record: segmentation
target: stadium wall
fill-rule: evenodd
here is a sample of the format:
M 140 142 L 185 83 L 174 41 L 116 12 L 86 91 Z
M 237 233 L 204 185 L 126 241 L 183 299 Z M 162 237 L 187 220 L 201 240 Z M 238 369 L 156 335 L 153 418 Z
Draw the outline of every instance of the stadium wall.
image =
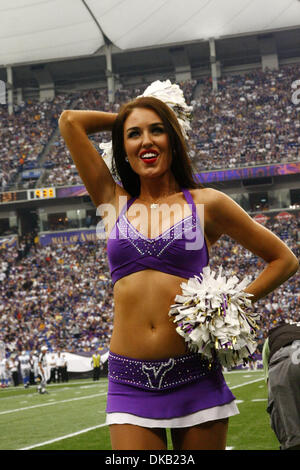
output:
M 167 78 L 180 80 L 188 78 L 197 79 L 205 75 L 211 75 L 211 60 L 209 42 L 202 40 L 149 48 L 121 51 L 114 48 L 112 56 L 113 74 L 117 86 L 136 86 L 158 79 L 163 79 Z M 20 99 L 39 98 L 41 92 L 43 96 L 49 93 L 67 93 L 71 91 L 93 88 L 107 88 L 105 53 L 101 50 L 94 55 L 64 60 L 55 60 L 33 64 L 24 64 L 12 67 L 14 98 L 15 103 Z M 267 34 L 243 35 L 230 38 L 216 39 L 216 61 L 221 75 L 236 73 L 243 73 L 255 68 L 261 69 L 266 67 L 277 68 L 284 64 L 299 62 L 300 54 L 300 28 L 295 29 L 269 32 Z M 0 70 L 0 80 L 7 82 L 7 68 L 2 66 Z

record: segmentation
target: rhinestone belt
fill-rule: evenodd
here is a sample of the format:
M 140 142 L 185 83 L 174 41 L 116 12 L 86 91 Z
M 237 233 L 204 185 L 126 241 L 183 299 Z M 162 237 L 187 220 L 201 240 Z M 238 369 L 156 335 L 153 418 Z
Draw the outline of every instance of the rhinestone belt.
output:
M 212 365 L 199 354 L 194 354 L 161 360 L 145 360 L 133 359 L 115 354 L 110 352 L 108 359 L 108 375 L 109 379 L 115 382 L 130 385 L 149 390 L 164 390 L 174 388 L 193 381 L 216 372 L 221 367 L 216 364 Z

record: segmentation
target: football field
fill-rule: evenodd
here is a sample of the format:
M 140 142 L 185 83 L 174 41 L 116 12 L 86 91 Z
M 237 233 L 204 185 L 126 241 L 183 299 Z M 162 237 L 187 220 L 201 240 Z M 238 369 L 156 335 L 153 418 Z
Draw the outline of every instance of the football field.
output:
M 22 386 L 0 389 L 0 450 L 111 450 L 108 428 L 105 424 L 105 411 L 107 387 L 107 378 L 102 378 L 98 383 L 91 380 L 79 380 L 61 384 L 48 385 L 47 389 L 49 393 L 44 395 L 38 394 L 34 385 L 25 390 Z M 266 411 L 267 401 L 267 388 L 263 378 L 263 371 L 235 371 L 224 374 L 227 382 L 236 397 L 240 414 L 231 418 L 230 422 L 227 446 L 228 450 L 279 450 L 278 442 L 269 424 L 269 417 Z

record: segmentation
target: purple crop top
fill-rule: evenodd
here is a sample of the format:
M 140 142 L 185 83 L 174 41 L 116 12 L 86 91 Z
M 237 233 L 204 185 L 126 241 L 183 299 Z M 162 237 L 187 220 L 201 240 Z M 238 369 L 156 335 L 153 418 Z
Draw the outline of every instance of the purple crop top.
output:
M 187 189 L 182 189 L 185 197 L 191 209 L 191 214 L 171 227 L 156 238 L 148 238 L 136 230 L 126 217 L 126 213 L 133 202 L 137 199 L 136 197 L 129 199 L 123 207 L 117 220 L 109 236 L 107 243 L 107 250 L 109 266 L 113 283 L 114 285 L 117 280 L 132 273 L 148 269 L 152 269 L 166 273 L 182 277 L 187 279 L 201 273 L 203 268 L 208 264 L 209 256 L 205 238 L 201 229 L 199 218 L 197 213 L 196 206 L 190 193 Z

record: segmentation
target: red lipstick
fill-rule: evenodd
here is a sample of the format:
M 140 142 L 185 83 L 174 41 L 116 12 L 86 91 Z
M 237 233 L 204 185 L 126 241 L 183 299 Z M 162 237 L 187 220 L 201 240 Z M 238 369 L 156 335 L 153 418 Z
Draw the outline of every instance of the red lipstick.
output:
M 148 164 L 152 164 L 157 161 L 158 155 L 159 155 L 157 151 L 153 149 L 148 149 L 140 152 L 139 156 L 143 161 L 144 162 Z

